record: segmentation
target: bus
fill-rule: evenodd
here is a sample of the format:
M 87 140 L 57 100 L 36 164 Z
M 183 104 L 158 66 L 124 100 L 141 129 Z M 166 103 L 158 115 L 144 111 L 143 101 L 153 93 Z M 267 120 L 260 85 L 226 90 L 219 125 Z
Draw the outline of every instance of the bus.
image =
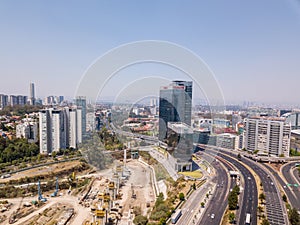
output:
M 181 209 L 177 209 L 173 215 L 172 215 L 171 219 L 171 223 L 174 224 L 176 223 L 182 214 L 182 213 Z
M 246 220 L 245 225 L 250 225 L 251 221 L 251 215 L 252 214 L 248 213 L 246 215 Z

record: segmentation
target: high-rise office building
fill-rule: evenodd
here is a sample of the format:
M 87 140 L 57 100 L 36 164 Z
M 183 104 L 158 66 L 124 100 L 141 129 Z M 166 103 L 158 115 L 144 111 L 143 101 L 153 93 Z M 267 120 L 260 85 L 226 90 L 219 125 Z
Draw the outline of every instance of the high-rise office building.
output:
M 244 141 L 246 150 L 253 152 L 254 151 L 258 150 L 260 154 L 265 154 L 271 156 L 279 156 L 283 155 L 287 158 L 289 156 L 290 146 L 291 129 L 291 125 L 283 120 L 285 119 L 274 118 L 247 118 L 244 120 L 245 126 Z
M 35 90 L 34 83 L 30 83 L 30 92 L 29 101 L 30 105 L 35 105 L 35 99 L 36 101 L 35 96 Z
M 75 102 L 76 106 L 81 107 L 82 113 L 82 124 L 81 122 L 82 128 L 82 134 L 84 135 L 86 132 L 86 114 L 87 112 L 86 107 L 87 109 L 86 101 L 86 97 L 82 96 L 77 96 L 75 100 Z
M 192 81 L 173 81 L 169 86 L 165 86 L 160 88 L 159 109 L 159 140 L 163 141 L 166 137 L 167 128 L 168 126 L 168 122 L 181 122 L 186 124 L 190 126 L 191 124 L 192 97 Z

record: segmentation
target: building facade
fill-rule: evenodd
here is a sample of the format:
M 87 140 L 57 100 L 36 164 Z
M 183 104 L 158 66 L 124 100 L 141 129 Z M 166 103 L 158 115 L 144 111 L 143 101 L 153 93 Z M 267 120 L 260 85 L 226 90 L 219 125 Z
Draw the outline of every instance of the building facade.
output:
M 159 141 L 163 141 L 166 137 L 168 122 L 181 122 L 191 126 L 191 121 L 192 99 L 192 81 L 173 81 L 169 86 L 165 86 L 160 88 L 159 109 Z
M 28 140 L 30 142 L 37 142 L 38 140 L 38 126 L 36 122 L 27 122 L 19 124 L 16 127 L 16 137 L 19 138 L 24 138 Z
M 247 118 L 244 120 L 245 126 L 244 141 L 246 150 L 253 152 L 257 150 L 260 153 L 268 154 L 270 156 L 282 156 L 289 157 L 290 146 L 291 130 L 291 125 L 283 120 L 272 118 Z
M 86 125 L 86 116 L 87 112 L 86 97 L 84 96 L 77 96 L 75 100 L 75 104 L 77 107 L 81 107 L 82 113 L 81 111 L 82 116 L 81 129 L 83 135 L 85 135 L 87 126 Z
M 34 83 L 30 83 L 30 88 L 29 103 L 31 105 L 35 105 L 35 99 L 36 101 L 35 94 L 35 90 Z
M 76 107 L 72 108 L 65 107 L 60 109 L 44 109 L 39 112 L 39 121 L 40 143 L 40 152 L 43 154 L 49 154 L 53 152 L 58 151 L 61 149 L 72 148 L 76 149 L 78 146 L 78 144 L 82 142 L 81 121 L 81 109 Z
M 0 94 L 0 109 L 2 109 L 7 106 L 8 106 L 9 102 L 8 99 L 8 95 Z

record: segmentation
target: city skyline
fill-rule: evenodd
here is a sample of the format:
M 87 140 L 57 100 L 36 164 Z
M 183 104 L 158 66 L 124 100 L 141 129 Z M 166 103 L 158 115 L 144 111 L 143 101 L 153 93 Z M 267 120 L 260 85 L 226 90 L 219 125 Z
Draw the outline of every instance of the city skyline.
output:
M 88 4 L 77 2 L 71 8 L 67 3 L 54 2 L 42 4 L 29 2 L 23 3 L 3 2 L 0 11 L 0 25 L 3 31 L 2 41 L 0 45 L 2 50 L 1 59 L 2 65 L 0 71 L 2 80 L 0 88 L 3 93 L 19 94 L 28 95 L 28 85 L 23 85 L 31 82 L 35 83 L 36 98 L 55 94 L 73 98 L 75 94 L 77 85 L 87 68 L 100 56 L 111 49 L 125 43 L 142 40 L 161 40 L 173 42 L 189 49 L 202 58 L 212 70 L 223 91 L 225 101 L 230 102 L 252 101 L 256 102 L 298 104 L 298 94 L 297 85 L 299 81 L 298 70 L 300 27 L 299 20 L 300 16 L 299 5 L 296 1 L 275 2 L 271 1 L 236 4 L 236 2 L 216 3 L 200 3 L 194 2 L 187 4 L 174 1 L 159 3 L 145 3 L 135 2 L 114 4 L 109 2 L 92 2 Z M 127 78 L 119 77 L 119 84 L 114 84 L 114 89 L 120 89 L 126 80 L 135 80 L 142 76 L 157 75 L 164 75 L 168 79 L 186 79 L 181 73 L 172 69 L 153 66 L 145 67 L 141 66 L 127 69 L 123 71 Z M 115 94 L 110 89 L 104 96 L 111 97 Z M 68 16 L 64 13 L 68 8 Z M 294 90 L 292 96 L 290 90 Z

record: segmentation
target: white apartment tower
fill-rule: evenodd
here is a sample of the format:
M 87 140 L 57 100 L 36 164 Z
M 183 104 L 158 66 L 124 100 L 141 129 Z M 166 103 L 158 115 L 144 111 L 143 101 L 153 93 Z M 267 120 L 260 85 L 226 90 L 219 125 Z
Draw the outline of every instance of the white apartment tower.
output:
M 51 152 L 55 151 L 59 151 L 59 149 L 66 149 L 67 145 L 66 144 L 66 124 L 64 118 L 63 110 L 52 110 L 51 122 L 52 130 L 52 148 Z
M 81 121 L 81 108 L 71 108 L 71 110 L 67 107 L 62 109 L 49 109 L 41 110 L 39 115 L 40 131 L 40 152 L 46 154 L 62 149 L 71 148 L 77 148 L 78 144 L 82 142 Z
M 51 125 L 50 110 L 48 110 L 44 109 L 46 110 L 41 110 L 39 113 L 39 136 L 40 144 L 40 153 L 43 154 L 48 154 L 52 152 L 51 143 L 52 138 L 51 135 L 52 135 L 51 130 Z
M 291 125 L 287 123 L 283 120 L 276 118 L 247 118 L 244 120 L 245 126 L 245 130 L 244 141 L 246 150 L 253 152 L 253 151 L 258 150 L 259 152 L 267 154 L 271 156 L 279 156 L 283 155 L 287 158 L 289 155 L 290 147 Z

